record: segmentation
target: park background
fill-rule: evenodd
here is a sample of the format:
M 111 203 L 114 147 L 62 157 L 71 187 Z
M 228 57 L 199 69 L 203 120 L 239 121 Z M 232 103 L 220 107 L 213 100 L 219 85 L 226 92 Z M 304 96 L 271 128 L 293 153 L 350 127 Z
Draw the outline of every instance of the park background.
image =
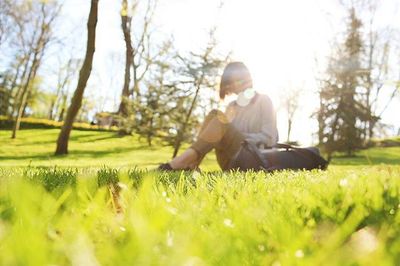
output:
M 347 265 L 397 265 L 400 260 L 400 140 L 399 136 L 400 66 L 400 21 L 398 1 L 359 0 L 301 1 L 247 1 L 141 0 L 135 1 L 83 0 L 2 0 L 0 7 L 0 265 Z M 277 110 L 281 141 L 297 145 L 316 145 L 330 162 L 328 170 L 264 172 L 221 172 L 211 152 L 205 159 L 200 172 L 185 171 L 169 172 L 156 171 L 158 164 L 169 160 L 191 144 L 205 115 L 212 108 L 223 108 L 233 97 L 221 103 L 218 98 L 219 77 L 226 62 L 243 60 L 252 71 L 256 90 L 270 95 Z

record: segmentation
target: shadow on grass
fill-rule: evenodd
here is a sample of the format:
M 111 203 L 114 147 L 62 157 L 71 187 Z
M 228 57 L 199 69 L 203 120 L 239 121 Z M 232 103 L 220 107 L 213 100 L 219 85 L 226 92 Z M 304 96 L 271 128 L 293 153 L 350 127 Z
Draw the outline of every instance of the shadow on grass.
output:
M 17 155 L 7 156 L 9 155 L 4 156 L 0 155 L 0 160 L 40 160 L 59 159 L 66 158 L 70 159 L 77 158 L 93 158 L 93 159 L 106 157 L 109 156 L 120 156 L 121 154 L 131 152 L 137 150 L 141 150 L 147 146 L 135 146 L 133 147 L 120 147 L 111 149 L 103 150 L 89 151 L 91 150 L 74 150 L 70 151 L 68 155 L 60 155 L 56 156 L 53 152 L 49 153 L 45 153 L 32 155 Z
M 90 139 L 93 141 L 98 141 L 112 139 L 114 139 L 121 138 L 117 135 L 119 134 L 111 134 L 108 136 L 102 136 L 98 134 L 87 134 L 89 135 L 73 136 L 70 137 L 70 141 L 83 142 L 87 142 L 89 138 Z
M 116 139 L 121 138 L 116 134 L 111 134 L 108 136 L 103 136 L 99 134 L 95 134 L 90 134 L 84 135 L 70 136 L 70 140 L 71 142 L 82 143 L 86 143 L 92 141 L 99 141 L 112 139 Z M 53 144 L 57 142 L 58 133 L 54 135 L 48 135 L 52 137 L 50 137 L 46 140 L 30 140 L 28 139 L 22 143 L 16 144 L 14 145 L 21 147 L 31 145 L 44 145 Z

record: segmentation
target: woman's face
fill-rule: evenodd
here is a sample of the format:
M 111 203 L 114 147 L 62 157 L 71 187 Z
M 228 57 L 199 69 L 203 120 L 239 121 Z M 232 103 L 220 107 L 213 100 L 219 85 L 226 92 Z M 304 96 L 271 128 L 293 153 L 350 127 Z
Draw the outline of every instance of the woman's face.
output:
M 232 94 L 238 94 L 246 89 L 246 85 L 245 87 L 244 84 L 242 80 L 237 80 L 228 85 L 227 91 L 228 91 L 227 95 Z

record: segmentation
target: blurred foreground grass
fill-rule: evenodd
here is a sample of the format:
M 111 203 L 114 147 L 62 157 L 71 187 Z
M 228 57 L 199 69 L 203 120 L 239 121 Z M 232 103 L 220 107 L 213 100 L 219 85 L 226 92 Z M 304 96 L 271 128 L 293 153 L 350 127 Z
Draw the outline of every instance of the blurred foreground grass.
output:
M 0 265 L 276 265 L 397 265 L 400 259 L 400 147 L 383 148 L 377 147 L 362 151 L 355 158 L 335 158 L 328 171 L 264 173 L 223 173 L 218 171 L 198 173 L 183 172 L 163 173 L 148 170 L 169 159 L 172 153 L 171 148 L 155 144 L 151 149 L 134 136 L 119 138 L 112 132 L 72 131 L 69 156 L 53 157 L 58 129 L 22 130 L 16 140 L 9 139 L 10 131 L 0 131 Z M 202 170 L 218 170 L 213 155 L 209 155 L 201 166 Z
M 219 265 L 396 265 L 400 260 L 400 166 L 382 166 L 352 169 L 342 168 L 311 172 L 251 173 L 164 173 L 147 171 L 134 168 L 123 172 L 113 168 L 55 168 L 31 167 L 0 170 L 0 265 Z

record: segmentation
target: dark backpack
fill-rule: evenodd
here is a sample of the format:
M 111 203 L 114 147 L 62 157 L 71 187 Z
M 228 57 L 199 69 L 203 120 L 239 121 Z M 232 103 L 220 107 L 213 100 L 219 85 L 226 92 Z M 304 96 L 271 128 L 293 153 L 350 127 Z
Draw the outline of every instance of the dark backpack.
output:
M 235 169 L 242 171 L 251 170 L 257 170 L 272 171 L 289 169 L 296 170 L 307 170 L 318 169 L 325 170 L 329 163 L 323 158 L 320 155 L 318 148 L 314 147 L 301 148 L 283 144 L 278 144 L 271 148 L 263 150 L 261 150 L 254 144 L 247 141 L 243 141 L 240 149 L 234 157 L 229 165 L 228 170 Z

